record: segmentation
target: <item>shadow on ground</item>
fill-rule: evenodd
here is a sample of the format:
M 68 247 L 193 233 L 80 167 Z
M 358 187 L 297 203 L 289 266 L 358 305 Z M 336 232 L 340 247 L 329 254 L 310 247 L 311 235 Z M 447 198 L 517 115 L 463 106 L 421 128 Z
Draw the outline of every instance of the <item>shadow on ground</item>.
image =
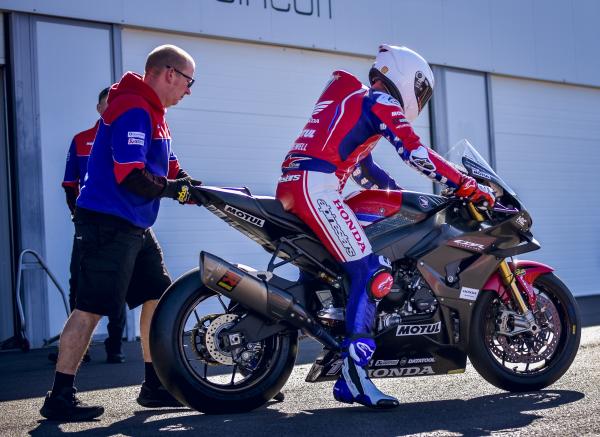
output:
M 248 435 L 282 435 L 286 434 L 321 435 L 377 435 L 382 437 L 433 432 L 451 433 L 466 436 L 486 436 L 496 432 L 516 431 L 530 425 L 540 417 L 534 413 L 539 410 L 552 408 L 582 400 L 584 396 L 581 392 L 560 390 L 546 390 L 528 393 L 488 395 L 468 400 L 442 400 L 402 404 L 397 410 L 375 411 L 356 406 L 343 408 L 319 409 L 307 409 L 292 415 L 272 409 L 267 406 L 249 413 L 233 415 L 205 415 L 188 410 L 136 411 L 133 416 L 110 425 L 79 432 L 63 432 L 58 422 L 40 421 L 37 427 L 30 432 L 30 436 L 48 436 L 63 435 L 87 437 L 111 435 L 134 435 L 142 432 L 144 436 L 161 435 L 176 432 L 180 435 L 230 435 L 244 429 Z M 174 417 L 160 417 L 164 414 L 186 411 L 190 414 Z

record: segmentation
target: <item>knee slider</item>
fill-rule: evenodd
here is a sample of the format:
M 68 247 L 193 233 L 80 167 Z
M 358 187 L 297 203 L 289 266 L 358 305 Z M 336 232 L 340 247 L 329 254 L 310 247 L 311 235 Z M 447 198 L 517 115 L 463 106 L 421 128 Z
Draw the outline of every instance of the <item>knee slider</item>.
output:
M 380 300 L 384 298 L 391 290 L 393 283 L 393 277 L 389 268 L 383 267 L 376 271 L 372 276 L 367 287 L 370 297 L 376 300 Z

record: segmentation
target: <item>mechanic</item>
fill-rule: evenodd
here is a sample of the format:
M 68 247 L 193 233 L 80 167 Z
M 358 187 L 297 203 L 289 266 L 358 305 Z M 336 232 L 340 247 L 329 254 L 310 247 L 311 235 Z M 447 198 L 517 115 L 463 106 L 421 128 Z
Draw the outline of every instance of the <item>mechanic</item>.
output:
M 73 385 L 75 374 L 95 328 L 102 315 L 117 316 L 125 301 L 131 309 L 141 305 L 140 334 L 146 375 L 137 399 L 140 405 L 147 407 L 181 406 L 161 384 L 152 365 L 148 338 L 151 319 L 159 298 L 170 284 L 171 280 L 164 264 L 162 251 L 151 228 L 157 217 L 161 197 L 177 199 L 181 204 L 192 203 L 191 189 L 200 182 L 192 180 L 181 168 L 171 146 L 171 137 L 165 117 L 166 108 L 175 105 L 190 93 L 194 80 L 195 62 L 187 52 L 173 45 L 164 45 L 153 49 L 147 57 L 144 76 L 129 71 L 110 89 L 107 108 L 102 115 L 89 159 L 87 176 L 77 199 L 74 219 L 80 260 L 76 305 L 62 332 L 53 387 L 46 397 L 40 412 L 46 418 L 66 421 L 89 420 L 104 414 L 104 407 L 84 404 L 78 399 Z
M 428 102 L 433 92 L 434 78 L 428 63 L 417 53 L 407 48 L 383 44 L 369 73 L 370 88 L 364 85 L 353 75 L 344 71 L 335 71 L 315 105 L 310 118 L 284 160 L 276 195 L 286 209 L 301 218 L 316 234 L 329 251 L 341 264 L 348 275 L 351 283 L 346 311 L 346 338 L 343 344 L 343 359 L 342 374 L 334 385 L 333 393 L 336 400 L 346 403 L 356 402 L 372 408 L 393 408 L 399 405 L 398 400 L 379 391 L 368 377 L 366 368 L 375 351 L 375 342 L 372 335 L 377 302 L 389 293 L 393 283 L 389 262 L 373 253 L 368 239 L 352 210 L 346 205 L 341 194 L 343 187 L 350 176 L 366 188 L 398 189 L 396 182 L 372 160 L 371 152 L 381 137 L 386 138 L 395 148 L 402 160 L 431 179 L 447 186 L 457 196 L 467 198 L 476 203 L 482 202 L 492 206 L 495 200 L 493 193 L 489 188 L 478 184 L 473 178 L 463 175 L 432 150 L 422 144 L 411 125 Z
M 64 176 L 62 186 L 65 191 L 67 205 L 73 218 L 75 212 L 76 200 L 78 196 L 87 171 L 88 160 L 93 142 L 99 125 L 99 120 L 93 127 L 77 134 L 73 138 L 68 151 Z M 107 326 L 108 336 L 105 341 L 106 359 L 107 363 L 123 363 L 125 358 L 122 352 L 122 339 L 126 318 L 125 304 L 118 315 L 109 317 L 109 321 Z M 71 312 L 75 309 L 76 294 L 79 265 L 79 259 L 78 248 L 75 238 L 73 238 L 70 266 L 69 293 L 69 301 Z M 99 93 L 96 109 L 101 117 L 107 106 L 107 99 L 109 90 L 108 86 Z M 53 352 L 48 355 L 50 360 L 56 362 L 58 354 Z M 83 358 L 84 363 L 90 361 L 90 357 L 87 351 Z

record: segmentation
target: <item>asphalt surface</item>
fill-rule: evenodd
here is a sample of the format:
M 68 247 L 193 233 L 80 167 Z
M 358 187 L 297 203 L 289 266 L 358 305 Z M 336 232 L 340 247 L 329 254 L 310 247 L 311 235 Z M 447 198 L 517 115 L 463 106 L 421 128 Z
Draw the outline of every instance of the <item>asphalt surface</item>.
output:
M 272 402 L 253 412 L 235 415 L 209 416 L 185 408 L 151 410 L 140 407 L 135 402 L 143 372 L 138 344 L 126 344 L 127 364 L 105 364 L 102 345 L 92 346 L 92 362 L 84 365 L 76 381 L 84 401 L 104 405 L 107 411 L 99 420 L 80 423 L 61 423 L 44 420 L 38 413 L 45 392 L 52 384 L 53 366 L 46 360 L 47 350 L 36 350 L 28 353 L 14 352 L 0 354 L 0 436 L 53 436 L 57 435 L 90 436 L 124 435 L 129 436 L 202 435 L 209 436 L 352 435 L 391 436 L 407 435 L 434 436 L 479 436 L 494 435 L 585 436 L 600 435 L 600 326 L 584 328 L 580 350 L 570 370 L 556 383 L 543 391 L 520 394 L 506 393 L 490 385 L 470 367 L 462 375 L 375 380 L 382 390 L 398 397 L 403 402 L 399 409 L 388 411 L 373 411 L 360 406 L 348 406 L 335 402 L 331 395 L 331 383 L 308 384 L 303 381 L 310 366 L 309 362 L 318 352 L 319 346 L 311 340 L 302 341 L 299 362 L 283 390 L 286 397 L 283 402 Z

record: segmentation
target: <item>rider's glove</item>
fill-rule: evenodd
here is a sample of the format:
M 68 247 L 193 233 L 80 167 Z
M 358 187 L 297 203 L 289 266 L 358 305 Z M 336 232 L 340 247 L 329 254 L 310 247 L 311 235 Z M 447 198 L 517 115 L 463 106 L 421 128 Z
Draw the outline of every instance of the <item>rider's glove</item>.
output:
M 171 198 L 178 201 L 181 204 L 192 203 L 194 202 L 190 202 L 192 198 L 191 191 L 193 189 L 193 185 L 190 177 L 183 177 L 185 178 L 173 179 L 167 179 L 165 187 L 160 197 L 166 197 Z
M 490 187 L 477 183 L 475 179 L 469 176 L 463 176 L 459 186 L 455 193 L 455 195 L 462 198 L 466 198 L 476 204 L 482 204 L 489 208 L 493 207 L 495 200 L 495 193 Z

